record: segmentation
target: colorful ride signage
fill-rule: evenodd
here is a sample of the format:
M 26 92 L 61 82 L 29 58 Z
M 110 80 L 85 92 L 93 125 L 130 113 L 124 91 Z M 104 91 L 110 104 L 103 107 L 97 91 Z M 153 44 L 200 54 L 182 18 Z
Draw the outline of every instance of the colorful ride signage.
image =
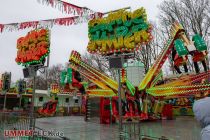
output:
M 42 63 L 42 62 L 46 56 L 47 57 L 50 51 L 49 35 L 49 31 L 45 29 L 41 29 L 37 30 L 34 30 L 30 32 L 24 37 L 20 37 L 17 41 L 17 46 L 18 52 L 17 50 L 17 55 L 16 59 L 15 59 L 18 64 L 22 64 L 23 66 L 27 66 L 31 64 L 37 64 Z
M 144 8 L 141 8 L 134 11 L 135 12 L 130 12 L 123 10 L 118 11 L 110 14 L 106 17 L 102 18 L 97 18 L 89 21 L 88 27 L 89 39 L 88 47 L 87 48 L 88 52 L 92 53 L 96 53 L 100 54 L 105 55 L 111 54 L 117 52 L 117 53 L 126 52 L 132 52 L 140 48 L 141 44 L 145 44 L 149 42 L 152 38 L 151 33 L 150 35 L 151 30 L 151 26 L 147 21 L 147 16 Z

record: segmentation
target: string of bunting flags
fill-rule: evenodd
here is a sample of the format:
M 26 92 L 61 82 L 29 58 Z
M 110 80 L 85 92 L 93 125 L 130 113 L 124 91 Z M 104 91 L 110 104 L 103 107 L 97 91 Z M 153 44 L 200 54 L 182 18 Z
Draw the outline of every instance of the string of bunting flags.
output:
M 51 28 L 55 25 L 59 25 L 66 26 L 74 25 L 82 23 L 87 22 L 92 19 L 99 18 L 103 16 L 103 14 L 98 12 L 93 14 L 82 16 L 76 16 L 72 17 L 58 18 L 45 20 L 33 21 L 26 22 L 14 23 L 4 24 L 0 24 L 0 33 L 2 33 L 4 31 L 11 31 L 22 30 L 28 28 Z
M 37 0 L 37 2 L 44 5 L 51 6 L 51 7 L 56 8 L 62 12 L 64 12 L 68 14 L 79 15 L 81 16 L 84 15 L 96 13 L 94 11 L 86 7 L 80 7 L 76 5 L 65 2 L 61 0 Z

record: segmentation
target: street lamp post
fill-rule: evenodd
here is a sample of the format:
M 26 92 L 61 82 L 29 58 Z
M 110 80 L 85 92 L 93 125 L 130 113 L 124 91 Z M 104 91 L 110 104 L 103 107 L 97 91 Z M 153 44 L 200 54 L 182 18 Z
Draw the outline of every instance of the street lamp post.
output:
M 119 128 L 121 134 L 122 131 L 122 108 L 121 95 L 121 82 L 120 69 L 118 69 L 118 99 L 119 105 L 118 103 L 119 109 Z
M 118 71 L 118 100 L 119 116 L 119 128 L 120 138 L 123 130 L 122 123 L 122 106 L 121 91 L 121 70 L 123 67 L 123 61 L 124 63 L 123 57 L 122 55 L 118 55 L 118 56 L 109 57 L 109 67 L 112 68 L 117 69 Z
M 36 84 L 36 71 L 34 67 L 33 83 L 33 90 L 31 102 L 30 111 L 30 130 L 33 130 L 34 132 L 35 128 L 35 122 L 34 107 L 35 94 Z M 32 140 L 34 139 L 34 135 L 33 134 Z

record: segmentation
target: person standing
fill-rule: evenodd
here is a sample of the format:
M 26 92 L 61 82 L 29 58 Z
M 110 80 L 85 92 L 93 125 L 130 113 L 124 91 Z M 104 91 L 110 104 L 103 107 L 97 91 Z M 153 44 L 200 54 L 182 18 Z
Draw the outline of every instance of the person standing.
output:
M 210 108 L 209 110 L 210 102 L 210 97 L 205 97 L 205 98 L 195 101 L 193 106 L 193 110 L 195 117 L 200 123 L 202 129 L 201 132 L 201 140 L 209 140 L 210 138 Z

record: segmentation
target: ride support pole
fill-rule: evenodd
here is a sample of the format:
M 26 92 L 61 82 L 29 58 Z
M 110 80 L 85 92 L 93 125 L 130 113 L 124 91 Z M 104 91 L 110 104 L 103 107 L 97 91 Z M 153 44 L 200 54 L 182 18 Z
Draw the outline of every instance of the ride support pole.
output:
M 121 133 L 123 129 L 122 126 L 122 108 L 121 95 L 121 82 L 120 69 L 118 69 L 118 99 L 119 105 L 118 103 L 119 107 L 119 132 Z
M 33 78 L 33 90 L 31 102 L 30 111 L 30 130 L 33 130 L 34 132 L 35 128 L 35 122 L 34 107 L 35 94 L 36 84 L 36 71 L 34 68 L 35 72 Z M 30 136 L 30 140 L 34 140 L 34 136 L 33 134 L 32 139 Z

